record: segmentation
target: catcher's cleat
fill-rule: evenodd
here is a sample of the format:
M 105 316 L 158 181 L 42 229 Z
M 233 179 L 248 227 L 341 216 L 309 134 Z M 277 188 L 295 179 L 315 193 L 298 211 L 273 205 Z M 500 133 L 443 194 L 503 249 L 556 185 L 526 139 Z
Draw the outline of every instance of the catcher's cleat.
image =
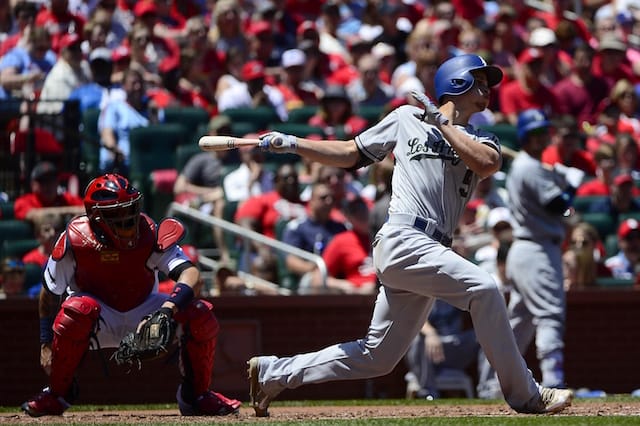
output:
M 230 399 L 219 393 L 210 390 L 199 396 L 193 403 L 189 403 L 184 400 L 182 396 L 182 385 L 179 385 L 176 396 L 180 412 L 184 416 L 224 416 L 237 413 L 241 405 L 240 401 L 234 399 Z
M 45 389 L 32 399 L 22 404 L 21 409 L 27 414 L 32 417 L 51 416 L 60 416 L 71 406 L 62 397 L 58 397 L 51 393 L 48 387 Z
M 250 384 L 250 398 L 251 404 L 254 409 L 256 417 L 268 417 L 269 415 L 268 408 L 270 403 L 276 397 L 267 395 L 262 389 L 259 382 L 259 370 L 260 366 L 258 357 L 253 357 L 248 362 L 248 376 Z
M 540 386 L 540 394 L 522 409 L 517 411 L 521 413 L 538 414 L 553 413 L 557 413 L 570 406 L 574 395 L 572 390 L 564 389 L 548 388 Z

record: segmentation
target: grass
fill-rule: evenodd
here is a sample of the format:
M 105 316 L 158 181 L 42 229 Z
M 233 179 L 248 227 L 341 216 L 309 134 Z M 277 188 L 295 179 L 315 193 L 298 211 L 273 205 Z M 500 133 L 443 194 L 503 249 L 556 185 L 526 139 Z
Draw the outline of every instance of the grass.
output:
M 210 424 L 238 423 L 247 426 L 299 425 L 320 426 L 355 426 L 364 425 L 407 426 L 411 425 L 448 426 L 496 426 L 555 425 L 564 426 L 595 425 L 612 426 L 640 424 L 640 417 L 632 415 L 624 415 L 624 407 L 632 407 L 634 414 L 640 410 L 640 398 L 634 398 L 627 395 L 613 395 L 605 398 L 591 399 L 576 399 L 573 406 L 586 408 L 577 412 L 592 412 L 592 415 L 559 415 L 555 416 L 543 415 L 538 416 L 494 415 L 477 415 L 440 417 L 436 416 L 403 418 L 371 418 L 296 420 L 259 419 L 246 416 L 227 422 L 222 418 L 211 419 Z M 427 402 L 419 400 L 382 400 L 301 401 L 276 401 L 271 405 L 275 412 L 279 407 L 329 407 L 380 406 L 391 407 L 424 406 L 427 412 L 429 406 L 440 407 L 474 405 L 494 405 L 501 402 L 493 400 L 463 399 L 441 399 L 436 402 Z M 123 411 L 176 410 L 175 404 L 150 404 L 148 405 L 75 405 L 67 413 Z M 188 418 L 180 417 L 176 414 L 156 423 L 161 425 L 173 424 L 178 425 L 203 424 L 204 418 Z M 107 415 L 106 422 L 94 423 L 99 425 L 134 424 L 156 424 L 143 421 L 116 419 L 109 420 Z M 18 407 L 0 407 L 0 423 L 11 422 L 11 418 L 5 415 L 20 412 Z M 63 425 L 67 426 L 77 424 L 72 418 L 58 420 L 48 417 L 47 425 Z M 616 409 L 616 415 L 605 415 L 598 408 L 605 404 Z M 594 409 L 585 406 L 590 403 Z

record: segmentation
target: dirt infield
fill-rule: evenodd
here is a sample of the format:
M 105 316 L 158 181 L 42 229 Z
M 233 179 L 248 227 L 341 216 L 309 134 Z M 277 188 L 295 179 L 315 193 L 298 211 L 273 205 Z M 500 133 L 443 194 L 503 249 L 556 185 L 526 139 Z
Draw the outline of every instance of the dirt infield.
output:
M 62 417 L 44 417 L 33 419 L 22 413 L 0 413 L 0 423 L 5 424 L 157 424 L 212 424 L 222 424 L 249 423 L 257 421 L 269 423 L 289 421 L 369 419 L 382 418 L 411 418 L 481 416 L 527 416 L 516 413 L 505 404 L 478 404 L 450 405 L 435 403 L 427 403 L 419 405 L 395 405 L 347 406 L 320 406 L 272 407 L 270 418 L 256 419 L 253 412 L 245 403 L 237 415 L 216 418 L 208 417 L 195 417 L 185 418 L 180 416 L 177 410 L 147 411 L 104 411 L 84 412 L 71 410 Z M 640 416 L 640 399 L 636 402 L 610 402 L 595 400 L 579 400 L 558 416 Z

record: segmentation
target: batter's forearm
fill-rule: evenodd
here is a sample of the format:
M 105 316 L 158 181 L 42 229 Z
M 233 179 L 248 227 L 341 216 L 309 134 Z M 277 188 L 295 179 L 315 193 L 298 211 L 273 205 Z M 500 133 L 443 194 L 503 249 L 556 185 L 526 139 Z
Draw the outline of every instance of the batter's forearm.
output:
M 297 153 L 309 160 L 318 162 L 323 164 L 347 169 L 353 167 L 359 160 L 359 152 L 353 139 L 348 141 L 340 140 L 313 140 L 301 138 L 297 138 L 298 144 L 297 149 Z

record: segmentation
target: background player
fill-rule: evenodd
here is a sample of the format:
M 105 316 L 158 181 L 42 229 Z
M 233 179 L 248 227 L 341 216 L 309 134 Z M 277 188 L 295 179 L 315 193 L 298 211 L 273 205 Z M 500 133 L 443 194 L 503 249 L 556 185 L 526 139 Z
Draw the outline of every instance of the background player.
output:
M 302 385 L 341 379 L 363 379 L 387 374 L 395 367 L 424 323 L 436 297 L 470 313 L 478 339 L 492 365 L 496 367 L 506 401 L 518 412 L 529 413 L 557 412 L 571 404 L 572 391 L 544 388 L 535 382 L 519 351 L 509 325 L 504 299 L 490 275 L 449 248 L 453 234 L 463 210 L 479 180 L 496 172 L 501 166 L 500 146 L 494 135 L 474 129 L 467 123 L 472 114 L 484 110 L 489 102 L 490 88 L 500 82 L 503 74 L 499 68 L 489 65 L 478 55 L 461 55 L 448 60 L 439 67 L 435 76 L 436 95 L 441 106 L 439 110 L 420 93 L 426 111 L 406 104 L 391 112 L 377 124 L 350 141 L 315 141 L 274 132 L 263 135 L 262 146 L 274 152 L 296 152 L 307 159 L 344 168 L 355 169 L 381 160 L 392 151 L 396 160 L 392 181 L 392 193 L 388 221 L 377 234 L 373 244 L 374 265 L 381 284 L 368 332 L 363 339 L 334 345 L 315 352 L 283 358 L 272 356 L 253 357 L 249 362 L 249 371 L 251 402 L 257 416 L 267 416 L 269 403 L 283 390 L 296 388 Z
M 200 271 L 189 260 L 177 244 L 184 234 L 183 224 L 174 219 L 164 219 L 158 226 L 146 215 L 141 213 L 142 194 L 120 175 L 106 174 L 91 181 L 87 187 L 84 199 L 86 214 L 72 219 L 58 240 L 46 266 L 39 304 L 41 352 L 41 365 L 49 376 L 50 386 L 21 406 L 29 416 L 62 415 L 77 392 L 73 383 L 74 374 L 93 337 L 101 347 L 117 347 L 124 335 L 135 329 L 142 317 L 157 310 L 164 310 L 184 327 L 180 344 L 180 361 L 182 384 L 178 387 L 177 398 L 181 415 L 226 415 L 237 411 L 241 403 L 209 390 L 219 325 L 209 302 L 194 298 L 194 293 L 199 294 Z M 172 294 L 157 293 L 158 270 L 177 282 Z M 59 299 L 66 291 L 69 295 L 57 312 Z
M 541 110 L 529 109 L 519 114 L 517 128 L 521 149 L 511 166 L 506 183 L 510 208 L 514 225 L 514 240 L 507 256 L 506 273 L 513 285 L 510 295 L 508 313 L 520 352 L 524 354 L 534 337 L 542 378 L 542 386 L 565 388 L 563 357 L 566 302 L 563 281 L 562 256 L 562 244 L 565 235 L 564 214 L 570 206 L 574 195 L 585 174 L 582 170 L 557 164 L 553 168 L 541 162 L 542 153 L 550 142 L 550 122 Z

